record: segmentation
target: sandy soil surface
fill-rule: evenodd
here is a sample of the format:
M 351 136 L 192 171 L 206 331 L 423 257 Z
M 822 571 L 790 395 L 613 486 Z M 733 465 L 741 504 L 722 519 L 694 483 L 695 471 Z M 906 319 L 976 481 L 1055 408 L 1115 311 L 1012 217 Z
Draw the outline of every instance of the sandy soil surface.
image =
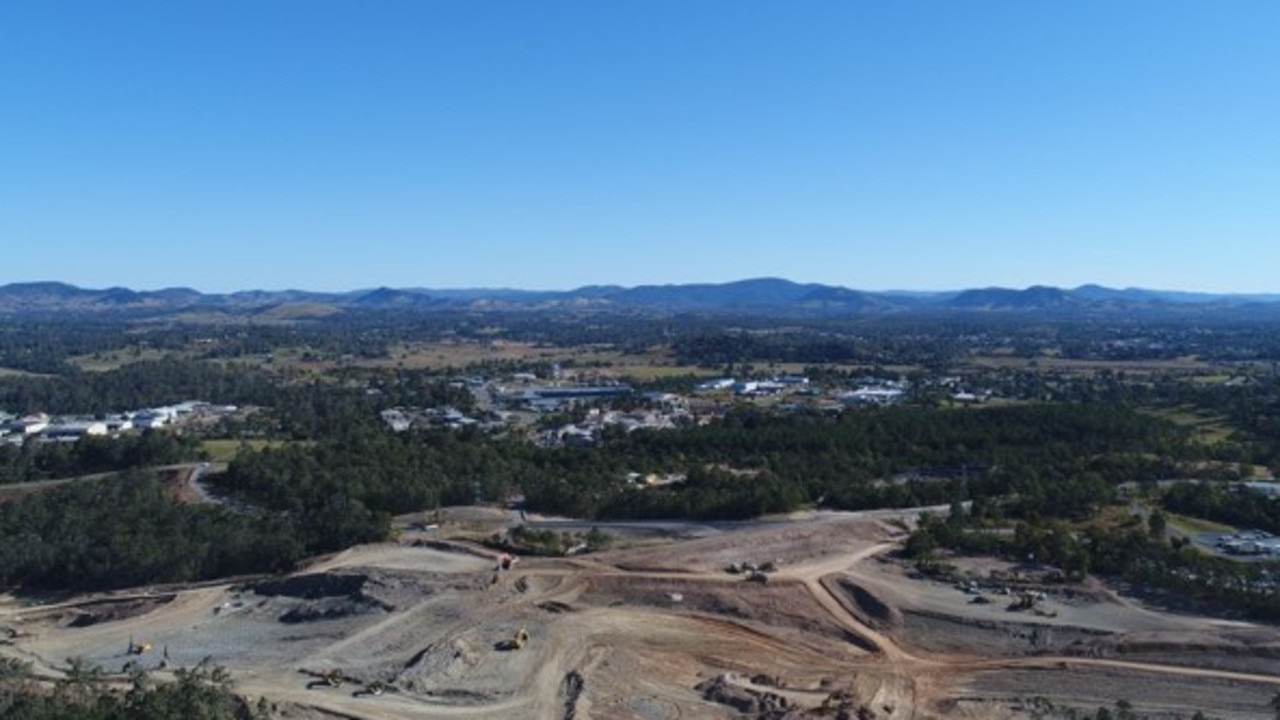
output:
M 0 597 L 0 652 L 30 660 L 48 677 L 57 677 L 68 657 L 80 656 L 114 674 L 133 660 L 158 671 L 208 660 L 231 670 L 243 694 L 268 697 L 286 718 L 737 718 L 1040 718 L 1048 705 L 1094 709 L 1123 698 L 1156 717 L 1188 717 L 1197 709 L 1220 718 L 1273 718 L 1267 703 L 1280 687 L 1280 634 L 1274 629 L 1156 611 L 1099 588 L 1048 588 L 1034 610 L 1009 610 L 1021 586 L 1006 594 L 987 566 L 971 568 L 988 603 L 973 603 L 974 592 L 917 577 L 890 557 L 913 513 L 819 513 L 753 524 L 719 526 L 712 532 L 581 557 L 523 560 L 510 571 L 497 571 L 493 552 L 467 542 L 442 540 L 452 523 L 501 522 L 498 511 L 456 512 L 441 528 L 405 534 L 399 542 L 359 547 L 317 560 L 288 577 L 245 579 L 237 583 L 98 595 L 44 606 Z M 734 563 L 774 564 L 764 583 L 725 571 Z M 522 629 L 529 642 L 511 647 Z

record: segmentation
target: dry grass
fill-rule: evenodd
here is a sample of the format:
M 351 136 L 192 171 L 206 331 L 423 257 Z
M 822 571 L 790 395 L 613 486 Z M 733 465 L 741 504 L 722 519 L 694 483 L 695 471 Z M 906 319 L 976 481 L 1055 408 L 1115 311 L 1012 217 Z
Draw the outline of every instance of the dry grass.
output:
M 269 448 L 279 448 L 291 443 L 288 441 L 273 441 L 258 439 L 243 440 L 231 439 L 212 439 L 201 441 L 201 448 L 208 454 L 210 461 L 223 463 L 232 461 L 244 447 L 254 451 L 258 451 Z
M 561 365 L 567 375 L 587 379 L 595 377 L 626 378 L 643 381 L 666 377 L 691 375 L 702 377 L 716 375 L 716 371 L 693 366 L 677 364 L 668 347 L 657 347 L 643 353 L 622 353 L 609 346 L 584 346 L 569 348 L 496 340 L 486 341 L 450 341 L 396 344 L 390 347 L 386 358 L 341 358 L 305 359 L 305 350 L 301 348 L 278 348 L 273 354 L 270 367 L 324 372 L 340 367 L 358 367 L 374 369 L 399 368 L 430 371 L 461 370 L 492 364 L 496 365 L 554 363 Z M 245 364 L 267 366 L 264 358 L 244 359 Z
M 1166 512 L 1165 515 L 1168 526 L 1184 534 L 1189 535 L 1202 532 L 1229 533 L 1233 531 L 1232 527 L 1206 520 Z
M 1003 368 L 1023 370 L 1037 370 L 1075 374 L 1093 374 L 1105 371 L 1123 372 L 1129 375 L 1145 375 L 1155 373 L 1175 372 L 1185 374 L 1196 374 L 1217 375 L 1218 371 L 1212 364 L 1194 357 L 1187 357 L 1163 360 L 1137 360 L 1133 361 L 1072 359 L 1053 356 L 1041 356 L 1030 358 L 991 354 L 973 356 L 969 363 L 976 368 L 997 369 Z
M 1194 408 L 1187 406 L 1144 411 L 1152 415 L 1190 429 L 1196 441 L 1208 444 L 1215 444 L 1228 441 L 1235 430 L 1228 422 L 1224 416 L 1198 411 Z
M 449 341 L 433 343 L 418 343 L 395 345 L 389 349 L 390 361 L 376 361 L 382 365 L 394 365 L 412 368 L 443 369 L 448 367 L 461 368 L 488 362 L 504 363 L 511 362 L 552 362 L 561 361 L 573 355 L 576 351 L 534 344 L 493 340 L 474 342 L 461 342 Z

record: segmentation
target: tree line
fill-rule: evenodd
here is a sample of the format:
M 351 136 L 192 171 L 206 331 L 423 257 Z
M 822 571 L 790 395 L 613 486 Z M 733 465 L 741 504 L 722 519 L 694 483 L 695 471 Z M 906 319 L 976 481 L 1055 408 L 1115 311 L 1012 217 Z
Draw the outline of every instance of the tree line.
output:
M 133 471 L 100 480 L 75 483 L 44 492 L 28 494 L 0 504 L 0 587 L 47 591 L 82 591 L 129 587 L 154 583 L 187 582 L 252 573 L 288 570 L 309 550 L 300 540 L 293 518 L 271 513 L 235 513 L 221 507 L 178 503 L 168 496 L 160 480 L 151 474 Z
M 120 471 L 128 469 L 169 465 L 196 460 L 202 457 L 198 441 L 192 437 L 148 429 L 139 433 L 122 435 L 118 438 L 89 436 L 72 443 L 47 443 L 32 439 L 19 446 L 0 444 L 0 484 L 17 483 Z
M 223 668 L 202 666 L 175 669 L 173 681 L 158 681 L 141 669 L 130 671 L 124 690 L 115 688 L 102 670 L 76 658 L 70 659 L 63 678 L 49 686 L 35 678 L 29 663 L 8 658 L 0 658 L 0 716 L 10 720 L 264 720 L 271 716 L 269 703 L 262 701 L 252 705 L 234 693 L 232 679 Z

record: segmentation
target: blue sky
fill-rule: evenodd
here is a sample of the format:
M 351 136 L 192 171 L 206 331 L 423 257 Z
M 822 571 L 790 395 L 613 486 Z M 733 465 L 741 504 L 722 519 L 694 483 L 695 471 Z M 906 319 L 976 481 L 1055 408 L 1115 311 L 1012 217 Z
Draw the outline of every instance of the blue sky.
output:
M 13 1 L 0 3 L 0 283 L 54 278 L 86 286 L 349 289 L 374 286 L 571 288 L 582 284 L 717 281 L 769 275 L 869 289 L 1100 284 L 1222 291 L 1280 291 L 1280 4 L 1271 0 L 754 1 L 750 0 L 471 0 Z

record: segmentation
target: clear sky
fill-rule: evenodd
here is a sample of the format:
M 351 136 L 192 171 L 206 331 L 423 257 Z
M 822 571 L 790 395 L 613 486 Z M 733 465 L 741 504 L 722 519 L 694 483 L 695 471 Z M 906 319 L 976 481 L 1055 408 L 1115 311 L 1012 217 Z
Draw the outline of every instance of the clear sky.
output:
M 110 0 L 7 0 L 0 4 L 0 282 L 57 279 L 89 287 L 340 290 L 374 286 L 571 288 L 579 285 L 722 281 L 767 275 L 867 289 L 1100 284 L 1223 291 L 1280 291 L 1280 3 L 1273 0 L 581 0 Z

